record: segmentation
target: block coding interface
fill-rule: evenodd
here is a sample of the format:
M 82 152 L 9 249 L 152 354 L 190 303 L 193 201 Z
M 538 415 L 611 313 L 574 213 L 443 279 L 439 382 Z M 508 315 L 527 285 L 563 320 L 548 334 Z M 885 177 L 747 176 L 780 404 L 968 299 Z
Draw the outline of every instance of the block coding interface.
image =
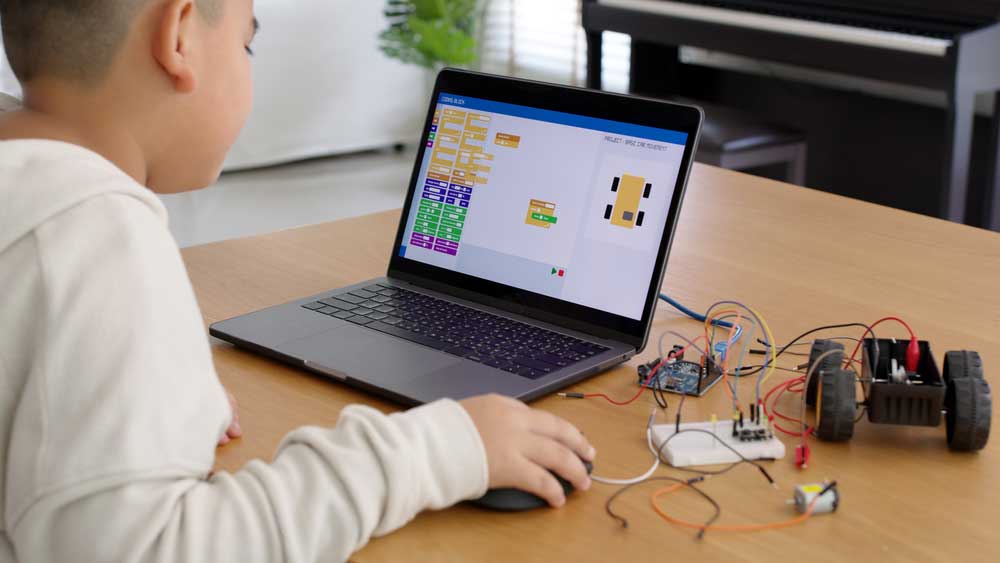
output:
M 451 94 L 441 93 L 436 107 L 399 254 L 405 258 L 631 318 L 640 320 L 679 171 L 687 137 L 685 133 Z

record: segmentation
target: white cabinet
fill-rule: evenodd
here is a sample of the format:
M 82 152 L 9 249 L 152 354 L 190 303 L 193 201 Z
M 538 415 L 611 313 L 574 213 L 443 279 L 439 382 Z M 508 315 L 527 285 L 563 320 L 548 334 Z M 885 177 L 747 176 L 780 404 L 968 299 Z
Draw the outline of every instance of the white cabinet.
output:
M 417 141 L 428 100 L 425 71 L 388 58 L 379 51 L 377 36 L 387 26 L 383 13 L 384 2 L 377 0 L 256 0 L 256 12 L 262 28 L 254 47 L 255 107 L 244 131 L 229 155 L 227 169 L 245 168 L 317 156 L 355 151 Z

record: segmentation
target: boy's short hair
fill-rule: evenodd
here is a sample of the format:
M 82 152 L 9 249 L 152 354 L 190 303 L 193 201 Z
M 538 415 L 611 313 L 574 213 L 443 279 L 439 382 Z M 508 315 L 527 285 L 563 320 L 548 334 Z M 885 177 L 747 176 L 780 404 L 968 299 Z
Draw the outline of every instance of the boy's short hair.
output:
M 0 0 L 0 22 L 5 50 L 12 70 L 19 81 L 23 84 L 43 74 L 90 83 L 98 81 L 105 73 L 129 31 L 131 23 L 141 7 L 151 0 Z M 218 17 L 224 0 L 195 0 L 200 12 L 211 21 Z

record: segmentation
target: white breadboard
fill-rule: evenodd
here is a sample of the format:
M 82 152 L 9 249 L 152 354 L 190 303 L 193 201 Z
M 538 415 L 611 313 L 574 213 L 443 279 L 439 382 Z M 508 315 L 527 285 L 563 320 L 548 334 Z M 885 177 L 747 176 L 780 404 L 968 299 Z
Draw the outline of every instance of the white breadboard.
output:
M 714 437 L 704 432 L 683 432 L 663 447 L 663 459 L 672 466 L 678 467 L 725 464 L 741 461 L 735 452 L 724 446 Z M 707 421 L 703 422 L 684 423 L 680 425 L 680 430 L 697 429 L 712 433 L 750 460 L 765 458 L 782 459 L 785 454 L 785 445 L 775 437 L 764 440 L 754 441 L 742 441 L 732 436 L 733 420 L 721 420 L 715 423 Z M 652 426 L 652 437 L 655 448 L 675 433 L 676 428 L 675 424 L 658 424 Z

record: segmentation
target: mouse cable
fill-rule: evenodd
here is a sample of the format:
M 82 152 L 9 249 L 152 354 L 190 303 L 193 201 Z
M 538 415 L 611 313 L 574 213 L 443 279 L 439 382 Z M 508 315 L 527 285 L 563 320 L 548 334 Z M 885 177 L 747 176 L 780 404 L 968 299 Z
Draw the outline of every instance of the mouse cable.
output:
M 654 458 L 652 466 L 646 472 L 639 476 L 630 478 L 617 479 L 591 475 L 591 480 L 604 484 L 617 485 L 630 485 L 640 483 L 650 478 L 652 475 L 661 464 L 660 458 L 657 454 L 654 448 L 652 438 L 652 427 L 657 410 L 653 409 L 648 421 L 646 429 L 646 435 L 647 445 Z

